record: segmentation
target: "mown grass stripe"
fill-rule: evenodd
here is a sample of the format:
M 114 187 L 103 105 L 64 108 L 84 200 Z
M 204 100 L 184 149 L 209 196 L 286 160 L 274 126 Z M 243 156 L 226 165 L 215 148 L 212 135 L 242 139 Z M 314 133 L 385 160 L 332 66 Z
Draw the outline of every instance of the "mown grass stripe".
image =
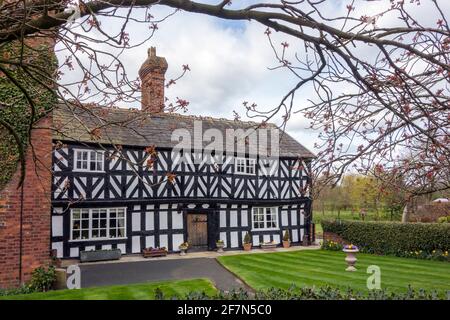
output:
M 369 265 L 379 265 L 381 270 L 382 287 L 395 292 L 406 291 L 408 285 L 429 290 L 435 289 L 442 292 L 450 289 L 450 264 L 445 262 L 418 260 L 386 256 L 379 256 L 367 254 L 358 254 L 358 261 L 357 265 L 358 271 L 354 272 L 346 272 L 345 254 L 341 252 L 336 252 L 321 250 L 310 250 L 306 251 L 296 251 L 277 253 L 267 253 L 220 257 L 219 261 L 249 284 L 256 289 L 267 289 L 271 287 L 281 287 L 286 288 L 294 283 L 299 286 L 325 285 L 326 284 L 345 288 L 349 287 L 360 290 L 367 290 L 366 283 L 368 275 L 365 271 Z

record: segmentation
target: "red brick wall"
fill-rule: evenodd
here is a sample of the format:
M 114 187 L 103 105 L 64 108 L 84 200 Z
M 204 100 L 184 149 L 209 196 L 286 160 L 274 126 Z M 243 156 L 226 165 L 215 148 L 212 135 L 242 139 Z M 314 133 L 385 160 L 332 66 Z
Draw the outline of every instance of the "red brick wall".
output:
M 37 128 L 32 130 L 31 139 L 31 146 L 27 147 L 26 162 L 26 174 L 23 189 L 23 219 L 22 272 L 22 282 L 28 281 L 33 270 L 40 265 L 48 265 L 50 261 L 51 211 L 51 171 L 52 135 L 49 129 Z M 12 179 L 0 193 L 0 288 L 17 287 L 20 283 L 19 267 L 20 253 L 20 224 L 21 190 L 17 188 L 20 177 L 20 169 L 19 167 Z M 51 127 L 51 117 L 47 117 L 38 122 L 36 126 Z
M 164 71 L 160 69 L 154 69 L 154 71 L 146 76 L 142 81 L 141 98 L 142 110 L 152 113 L 158 113 L 163 111 L 164 107 L 165 98 L 164 91 L 164 84 L 165 82 Z

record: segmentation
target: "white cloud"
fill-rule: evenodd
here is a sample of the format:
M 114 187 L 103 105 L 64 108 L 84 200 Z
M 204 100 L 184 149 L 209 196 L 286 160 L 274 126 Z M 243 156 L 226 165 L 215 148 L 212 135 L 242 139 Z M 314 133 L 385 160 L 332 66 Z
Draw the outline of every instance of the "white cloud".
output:
M 170 100 L 179 97 L 190 101 L 189 110 L 191 114 L 231 118 L 233 110 L 243 111 L 241 105 L 244 100 L 257 103 L 259 107 L 268 110 L 278 104 L 283 95 L 291 89 L 296 79 L 291 75 L 281 70 L 269 71 L 268 67 L 274 66 L 276 62 L 264 32 L 265 27 L 255 22 L 231 22 L 203 15 L 179 12 L 161 24 L 155 36 L 143 46 L 126 51 L 121 58 L 131 79 L 136 78 L 138 69 L 146 58 L 148 46 L 157 46 L 157 55 L 166 57 L 169 67 L 166 76 L 167 80 L 179 76 L 182 64 L 189 64 L 191 71 L 174 86 L 165 91 Z M 293 116 L 287 127 L 289 132 L 308 148 L 313 149 L 316 133 L 306 129 L 310 123 L 298 114 Z M 141 24 L 131 24 L 127 31 L 134 43 L 142 40 L 150 33 L 146 26 Z M 286 36 L 273 32 L 275 46 L 286 40 L 290 43 L 289 52 L 293 53 L 301 44 Z M 364 2 L 366 7 L 356 6 L 357 14 L 371 14 L 381 9 L 378 2 L 370 3 Z M 310 87 L 305 87 L 297 93 L 296 106 L 301 106 L 306 100 L 314 95 Z M 348 1 L 339 1 L 327 7 L 328 13 L 345 12 Z M 173 10 L 165 7 L 156 7 L 151 9 L 154 16 L 161 16 Z M 412 11 L 423 12 L 432 17 L 437 17 L 430 10 L 411 6 Z M 394 17 L 384 17 L 379 21 L 385 24 L 393 23 Z M 62 81 L 72 81 L 77 75 L 69 72 Z M 144 10 L 138 10 L 136 14 L 143 14 Z M 442 8 L 447 9 L 449 1 Z M 113 29 L 112 24 L 104 26 Z M 425 20 L 429 17 L 421 15 Z M 435 25 L 430 20 L 430 25 Z

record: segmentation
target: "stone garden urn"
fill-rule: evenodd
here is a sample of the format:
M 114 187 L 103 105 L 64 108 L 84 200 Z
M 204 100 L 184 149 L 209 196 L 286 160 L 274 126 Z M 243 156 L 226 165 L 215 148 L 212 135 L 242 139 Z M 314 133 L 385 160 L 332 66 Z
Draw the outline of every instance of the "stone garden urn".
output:
M 346 253 L 346 255 L 345 262 L 346 260 L 348 267 L 347 265 L 346 271 L 348 271 L 352 272 L 357 270 L 355 267 L 356 262 L 357 260 L 356 255 L 359 251 L 358 247 L 354 245 L 350 244 L 351 245 L 345 245 L 342 251 Z
M 180 246 L 179 244 L 180 254 L 182 256 L 186 255 L 189 245 L 187 242 L 182 243 Z
M 223 247 L 224 249 L 224 243 L 223 241 L 219 242 L 220 241 L 216 242 L 217 251 L 218 253 L 222 253 L 224 252 Z

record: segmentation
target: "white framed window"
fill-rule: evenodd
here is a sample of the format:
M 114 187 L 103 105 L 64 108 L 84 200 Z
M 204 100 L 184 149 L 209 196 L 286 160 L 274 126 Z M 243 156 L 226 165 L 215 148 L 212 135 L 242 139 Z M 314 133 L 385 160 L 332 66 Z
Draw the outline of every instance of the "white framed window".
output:
M 253 230 L 269 230 L 278 229 L 278 207 L 254 207 L 252 210 L 252 226 Z
M 126 208 L 105 208 L 93 209 L 76 208 L 71 209 L 70 240 L 73 241 L 101 240 L 110 239 L 119 239 L 126 238 Z
M 256 174 L 256 159 L 246 158 L 235 158 L 235 173 L 252 175 Z
M 74 171 L 84 171 L 103 172 L 104 168 L 104 151 L 90 150 L 74 149 Z

